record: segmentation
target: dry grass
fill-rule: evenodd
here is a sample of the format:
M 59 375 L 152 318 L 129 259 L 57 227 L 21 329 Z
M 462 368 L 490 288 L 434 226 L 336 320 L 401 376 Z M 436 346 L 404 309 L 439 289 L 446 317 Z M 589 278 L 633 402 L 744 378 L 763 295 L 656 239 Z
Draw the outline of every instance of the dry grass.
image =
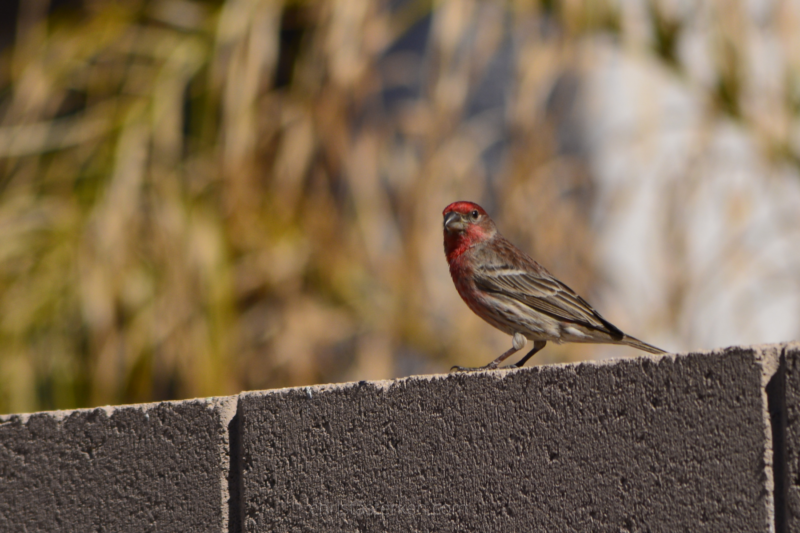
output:
M 441 249 L 440 210 L 454 199 L 478 199 L 495 212 L 505 233 L 581 292 L 591 295 L 596 283 L 589 215 L 593 189 L 588 163 L 558 135 L 571 116 L 570 86 L 580 80 L 585 36 L 601 32 L 645 50 L 654 49 L 679 70 L 669 35 L 684 22 L 664 9 L 646 11 L 644 26 L 661 28 L 654 41 L 611 4 L 594 1 L 532 4 L 465 1 L 431 4 L 410 0 L 395 12 L 369 0 L 318 2 L 232 0 L 222 3 L 181 0 L 97 2 L 49 13 L 47 0 L 22 1 L 16 37 L 0 63 L 0 293 L 0 411 L 19 411 L 234 393 L 238 390 L 399 375 L 486 361 L 509 341 L 471 315 L 452 289 Z M 765 131 L 764 140 L 781 157 L 797 159 L 785 129 L 762 124 L 760 110 L 750 108 L 735 39 L 741 20 L 727 13 L 720 27 L 719 77 L 707 90 L 720 110 Z M 506 108 L 473 109 L 475 91 L 499 72 L 506 74 Z M 398 45 L 404 36 L 431 17 L 426 53 L 418 58 Z M 505 153 L 501 165 L 487 165 L 486 154 L 499 143 Z M 512 64 L 495 71 L 503 47 L 514 49 Z M 571 347 L 550 350 L 549 360 L 575 358 Z M 793 86 L 785 105 L 797 105 L 796 77 Z

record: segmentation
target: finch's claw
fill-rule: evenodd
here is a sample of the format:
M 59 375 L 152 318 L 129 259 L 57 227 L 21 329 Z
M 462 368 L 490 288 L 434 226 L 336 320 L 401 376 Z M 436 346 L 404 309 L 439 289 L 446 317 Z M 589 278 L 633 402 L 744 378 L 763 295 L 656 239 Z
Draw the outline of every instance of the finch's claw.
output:
M 469 367 L 455 366 L 451 367 L 450 372 L 471 372 L 480 371 L 493 370 L 497 369 L 497 365 L 491 363 L 481 367 Z

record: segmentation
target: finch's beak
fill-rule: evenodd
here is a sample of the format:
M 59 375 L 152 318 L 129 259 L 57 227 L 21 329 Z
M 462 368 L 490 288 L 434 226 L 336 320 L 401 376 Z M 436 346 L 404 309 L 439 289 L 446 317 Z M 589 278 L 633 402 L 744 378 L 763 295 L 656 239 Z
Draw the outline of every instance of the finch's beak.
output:
M 445 215 L 444 220 L 444 227 L 447 231 L 451 232 L 455 232 L 462 231 L 466 229 L 466 225 L 463 220 L 459 213 L 455 212 L 450 212 Z

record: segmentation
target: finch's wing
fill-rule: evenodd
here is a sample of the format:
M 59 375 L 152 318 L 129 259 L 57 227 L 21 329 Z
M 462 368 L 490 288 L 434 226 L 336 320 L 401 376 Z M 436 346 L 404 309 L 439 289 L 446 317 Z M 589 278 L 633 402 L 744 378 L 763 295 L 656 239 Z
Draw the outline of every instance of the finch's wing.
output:
M 587 302 L 566 285 L 549 275 L 544 268 L 531 261 L 531 268 L 522 268 L 508 264 L 498 264 L 482 266 L 475 269 L 475 282 L 478 288 L 498 296 L 512 299 L 540 312 L 558 320 L 609 333 L 614 337 L 622 338 L 623 333 L 597 313 Z

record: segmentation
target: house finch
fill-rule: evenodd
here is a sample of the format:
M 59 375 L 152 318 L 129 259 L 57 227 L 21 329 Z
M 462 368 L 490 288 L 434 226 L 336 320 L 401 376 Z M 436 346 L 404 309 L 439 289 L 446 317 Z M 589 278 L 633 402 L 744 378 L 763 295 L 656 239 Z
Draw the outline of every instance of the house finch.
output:
M 524 347 L 527 339 L 533 340 L 533 348 L 514 367 L 520 367 L 545 346 L 547 341 L 589 343 L 623 344 L 654 354 L 667 353 L 662 350 L 626 334 L 606 320 L 583 299 L 567 286 L 552 276 L 547 270 L 500 235 L 494 223 L 482 207 L 472 202 L 460 201 L 448 205 L 443 212 L 444 220 L 444 247 L 452 278 L 459 294 L 472 311 L 491 325 L 512 336 L 512 347 L 486 366 L 478 368 L 454 367 L 450 370 L 469 370 L 494 369 L 507 358 Z

